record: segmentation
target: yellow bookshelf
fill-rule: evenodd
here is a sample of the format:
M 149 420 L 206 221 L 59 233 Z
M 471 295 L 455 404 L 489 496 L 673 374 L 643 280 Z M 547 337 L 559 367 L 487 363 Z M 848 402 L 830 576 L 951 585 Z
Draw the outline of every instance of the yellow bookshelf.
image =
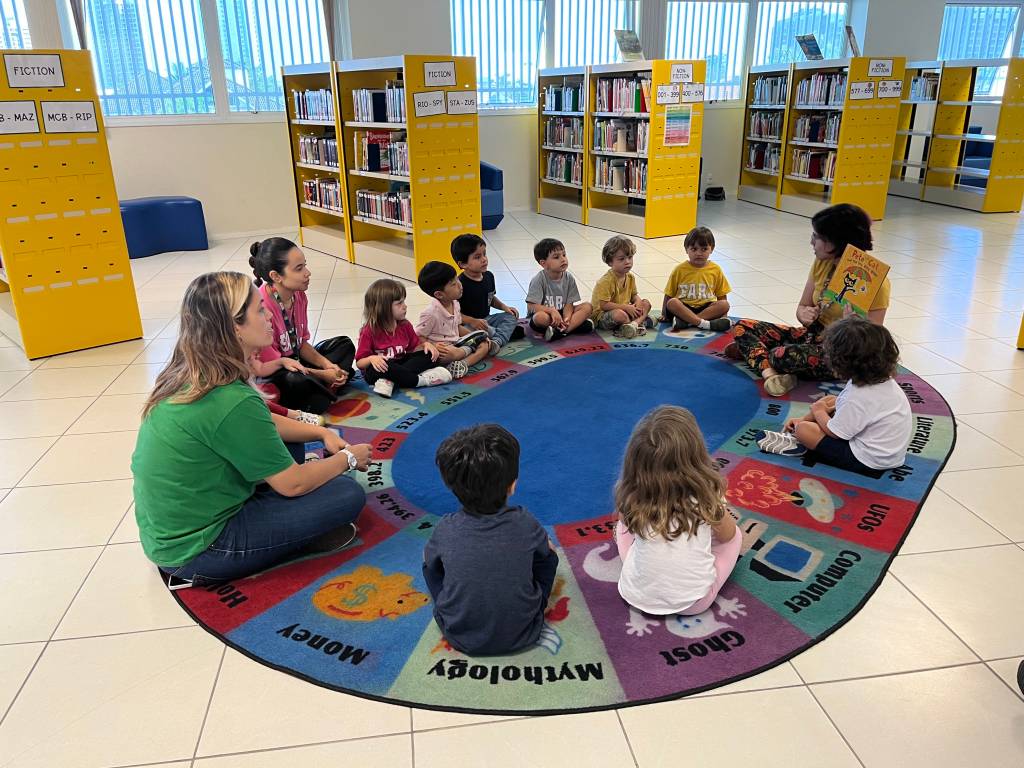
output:
M 784 211 L 809 216 L 829 205 L 846 202 L 861 206 L 876 220 L 884 217 L 904 75 L 905 59 L 901 57 L 857 57 L 850 59 L 799 62 L 793 65 L 785 155 L 779 208 Z M 839 121 L 838 134 L 832 129 L 810 142 L 800 129 L 812 115 L 828 122 Z M 846 78 L 840 90 L 824 95 L 813 87 L 825 78 Z
M 351 252 L 355 263 L 412 280 L 427 261 L 450 259 L 450 241 L 459 234 L 481 232 L 478 124 L 475 61 L 473 57 L 407 55 L 334 63 L 340 121 L 339 140 L 343 145 Z M 356 135 L 372 131 L 405 131 L 410 175 L 361 171 L 354 145 Z M 385 89 L 388 83 L 404 87 L 401 101 L 404 119 L 382 122 L 355 115 L 353 91 Z M 411 220 L 404 224 L 376 219 L 359 212 L 358 199 L 360 190 L 376 193 L 394 192 L 407 197 L 411 206 Z
M 706 67 L 705 60 L 652 60 L 589 67 L 588 92 L 589 141 L 587 145 L 585 215 L 589 225 L 647 238 L 684 234 L 696 224 L 704 104 L 703 95 Z M 597 95 L 617 80 L 649 82 L 646 111 L 637 111 L 635 104 L 603 100 Z M 610 121 L 621 122 L 639 138 L 634 149 L 624 148 L 618 139 L 611 147 L 600 139 Z M 620 178 L 614 169 L 618 160 L 634 168 L 634 181 L 624 169 Z M 647 134 L 646 149 L 639 139 L 642 131 Z M 659 99 L 659 85 L 667 92 Z
M 938 97 L 942 71 L 942 63 L 938 61 L 914 61 L 906 63 L 893 155 L 888 192 L 892 195 L 917 199 L 922 197 Z
M 0 242 L 0 329 L 23 347 L 28 358 L 48 356 L 142 337 L 142 328 L 89 51 L 38 50 L 0 50 L 8 75 L 0 80 Z M 28 73 L 11 82 L 19 68 Z
M 782 188 L 782 168 L 786 153 L 786 146 L 789 94 L 792 77 L 790 65 L 765 65 L 750 68 L 745 93 L 745 110 L 739 181 L 737 192 L 738 199 L 775 208 L 779 207 Z
M 349 224 L 345 209 L 346 193 L 346 179 L 343 173 L 341 134 L 338 118 L 336 81 L 333 64 L 327 63 L 282 67 L 282 77 L 288 122 L 289 143 L 299 224 L 299 237 L 301 246 L 338 258 L 350 259 Z M 330 95 L 331 116 L 311 118 L 298 116 L 296 98 L 305 92 L 322 90 Z M 331 206 L 307 202 L 303 183 L 320 181 L 337 184 L 340 191 L 339 205 Z M 332 165 L 324 156 L 313 160 L 308 157 L 304 159 L 301 147 L 303 140 L 319 142 L 318 146 L 323 149 L 323 140 L 332 138 L 337 140 L 338 165 Z
M 589 144 L 590 121 L 587 116 L 587 71 L 585 67 L 540 69 L 538 79 L 538 175 L 537 212 L 579 223 L 586 223 L 587 174 L 586 149 Z
M 927 201 L 987 212 L 1013 212 L 1020 211 L 1024 189 L 1024 58 L 944 61 L 922 198 Z M 978 70 L 1006 67 L 1004 92 L 1001 97 L 990 97 L 977 93 Z M 988 168 L 965 164 L 964 159 L 969 143 L 988 143 L 993 145 L 991 161 Z M 970 125 L 981 125 L 981 134 L 968 134 Z

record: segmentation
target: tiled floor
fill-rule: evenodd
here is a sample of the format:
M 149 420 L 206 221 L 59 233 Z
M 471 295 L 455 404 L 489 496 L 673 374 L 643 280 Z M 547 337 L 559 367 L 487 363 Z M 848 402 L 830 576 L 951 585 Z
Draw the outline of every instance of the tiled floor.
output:
M 891 199 L 888 218 L 876 225 L 876 254 L 893 265 L 893 301 L 887 325 L 899 336 L 905 362 L 945 394 L 960 421 L 957 450 L 883 584 L 859 615 L 826 641 L 775 670 L 693 699 L 613 712 L 535 719 L 450 715 L 370 702 L 317 688 L 249 661 L 198 629 L 168 595 L 141 553 L 132 512 L 129 463 L 142 399 L 173 349 L 178 301 L 187 283 L 201 271 L 220 268 L 246 271 L 247 241 L 218 242 L 208 252 L 155 256 L 133 264 L 145 325 L 145 340 L 30 363 L 0 335 L 0 766 L 62 768 L 161 765 L 177 768 L 266 768 L 284 766 L 689 766 L 1024 766 L 1024 702 L 1013 683 L 1024 642 L 1024 354 L 1013 349 L 1024 300 L 1024 225 L 1016 215 L 984 215 Z M 741 203 L 705 204 L 700 215 L 719 240 L 715 256 L 733 284 L 733 314 L 790 321 L 811 261 L 808 220 Z M 527 282 L 536 270 L 530 248 L 540 236 L 556 236 L 565 242 L 573 271 L 585 293 L 605 269 L 598 254 L 607 232 L 518 211 L 487 237 L 500 297 L 522 307 Z M 362 292 L 377 274 L 310 252 L 312 321 L 321 337 L 357 331 Z M 667 275 L 682 255 L 681 237 L 639 243 L 635 269 L 641 292 L 657 304 Z M 410 311 L 417 313 L 427 299 L 410 284 Z

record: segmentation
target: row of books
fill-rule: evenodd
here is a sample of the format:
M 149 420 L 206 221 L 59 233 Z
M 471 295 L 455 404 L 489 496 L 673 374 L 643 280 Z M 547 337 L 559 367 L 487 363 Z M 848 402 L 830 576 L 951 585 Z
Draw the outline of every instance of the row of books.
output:
M 828 182 L 832 181 L 834 177 L 837 153 L 833 151 L 822 151 L 793 149 L 792 162 L 790 171 L 791 175 L 812 179 L 820 179 Z
M 306 163 L 337 168 L 340 164 L 336 138 L 332 135 L 327 136 L 309 135 L 299 135 L 299 153 L 301 162 Z
M 651 79 L 646 77 L 599 78 L 595 88 L 595 111 L 602 112 L 617 112 L 646 113 L 650 111 L 651 97 Z
M 544 145 L 578 149 L 582 149 L 584 128 L 582 118 L 572 117 L 553 117 L 546 120 L 544 124 Z
M 583 175 L 583 156 L 579 154 L 566 155 L 566 154 L 551 153 L 547 157 L 545 173 L 545 179 L 582 185 Z
M 594 149 L 599 150 L 619 152 L 629 152 L 646 151 L 646 137 L 649 132 L 649 124 L 615 119 L 597 119 L 594 124 Z M 645 129 L 643 133 L 645 138 L 640 140 L 641 128 Z
M 747 168 L 751 170 L 767 171 L 775 174 L 779 173 L 781 161 L 781 154 L 780 147 L 776 145 L 770 145 L 762 143 L 751 143 L 748 148 Z
M 798 84 L 797 97 L 797 104 L 836 105 L 842 105 L 845 100 L 845 92 L 847 76 L 845 72 L 835 72 L 833 73 L 816 73 Z
M 939 84 L 939 73 L 935 72 L 923 72 L 919 75 L 914 77 L 911 82 L 909 94 L 909 99 L 918 101 L 933 100 L 937 99 Z
M 356 168 L 365 171 L 385 173 L 401 176 L 410 176 L 409 154 L 405 131 L 356 131 L 353 136 Z
M 357 214 L 364 217 L 404 226 L 412 227 L 411 195 L 409 191 L 389 192 L 380 192 L 364 189 L 356 190 L 356 204 Z
M 551 111 L 583 111 L 582 84 L 553 85 L 549 85 L 544 88 L 544 110 Z
M 752 111 L 750 114 L 750 136 L 762 138 L 780 138 L 782 130 L 784 118 L 784 113 L 780 111 L 763 112 L 759 111 Z
M 313 120 L 334 120 L 333 96 L 329 89 L 318 89 L 304 91 L 292 90 L 294 119 Z
M 342 198 L 340 182 L 338 179 L 326 178 L 316 178 L 302 181 L 304 199 L 306 204 L 341 212 L 342 208 Z
M 793 139 L 802 141 L 837 144 L 839 137 L 841 118 L 841 113 L 833 113 L 828 115 L 820 114 L 802 115 L 796 120 Z
M 754 83 L 753 104 L 776 105 L 785 103 L 788 79 L 787 75 L 779 76 L 758 76 Z
M 645 195 L 647 183 L 647 162 L 644 160 L 598 157 L 595 164 L 594 186 L 599 189 Z
M 405 99 L 405 91 L 403 81 L 387 81 L 384 89 L 357 89 L 352 91 L 354 111 L 354 120 L 358 122 L 379 122 L 402 123 L 406 122 Z

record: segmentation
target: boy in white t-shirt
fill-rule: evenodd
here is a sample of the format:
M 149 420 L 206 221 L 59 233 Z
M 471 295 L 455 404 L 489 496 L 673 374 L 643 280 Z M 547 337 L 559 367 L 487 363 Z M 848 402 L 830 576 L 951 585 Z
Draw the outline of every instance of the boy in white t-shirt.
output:
M 871 473 L 903 466 L 912 432 L 912 413 L 906 396 L 893 377 L 897 369 L 899 349 L 888 330 L 854 314 L 830 325 L 823 336 L 824 355 L 838 378 L 848 382 L 838 397 L 828 396 L 812 404 L 810 412 L 802 419 L 790 419 L 785 426 L 800 444 L 814 453 L 815 458 L 824 463 L 851 471 Z

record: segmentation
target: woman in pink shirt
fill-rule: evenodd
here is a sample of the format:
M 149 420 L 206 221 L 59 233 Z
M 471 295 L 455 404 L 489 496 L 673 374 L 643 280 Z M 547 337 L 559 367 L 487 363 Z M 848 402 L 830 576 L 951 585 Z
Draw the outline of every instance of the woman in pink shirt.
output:
M 341 336 L 322 341 L 315 345 L 310 344 L 307 291 L 311 275 L 302 252 L 292 241 L 277 236 L 252 244 L 249 262 L 273 329 L 273 344 L 259 351 L 260 365 L 256 366 L 257 375 L 270 380 L 280 392 L 280 404 L 287 408 L 321 414 L 335 401 L 337 392 L 351 379 L 355 348 L 349 337 Z

